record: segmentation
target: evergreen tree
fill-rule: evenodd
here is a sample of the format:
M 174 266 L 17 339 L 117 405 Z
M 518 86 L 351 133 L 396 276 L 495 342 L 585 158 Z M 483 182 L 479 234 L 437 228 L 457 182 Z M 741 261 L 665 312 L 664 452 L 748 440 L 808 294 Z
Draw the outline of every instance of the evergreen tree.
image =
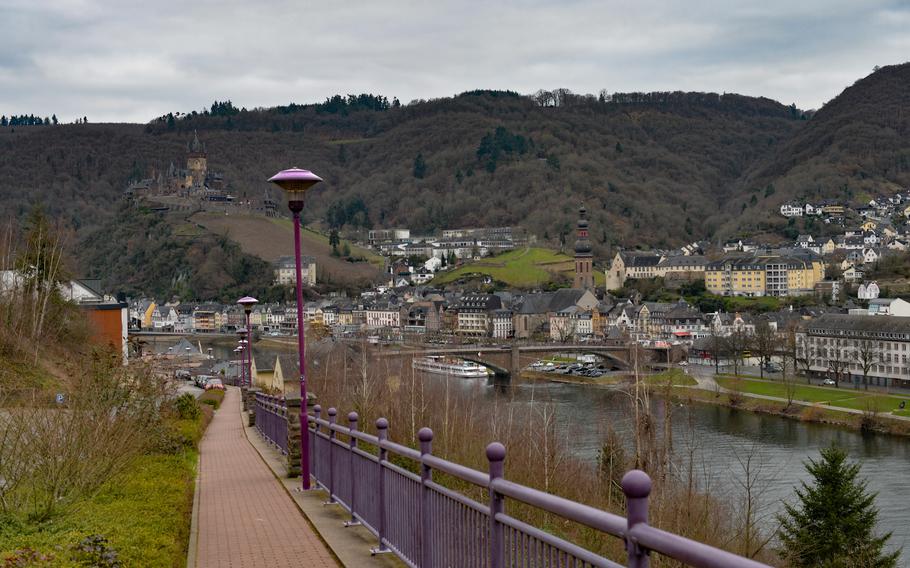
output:
M 896 566 L 900 551 L 884 554 L 883 549 L 891 535 L 890 531 L 877 538 L 874 533 L 878 512 L 874 504 L 876 493 L 867 492 L 867 480 L 858 478 L 860 464 L 848 462 L 845 450 L 833 446 L 822 450 L 820 461 L 810 459 L 805 468 L 815 481 L 810 485 L 801 481 L 802 488 L 795 490 L 801 506 L 785 505 L 786 514 L 778 516 L 781 523 L 779 534 L 782 545 L 781 555 L 792 567 L 875 567 L 888 568 Z
M 53 114 L 51 118 L 51 121 L 53 125 L 58 125 L 58 120 L 55 114 Z
M 413 177 L 420 179 L 424 178 L 426 171 L 426 164 L 422 155 L 422 153 L 418 153 L 414 161 L 413 168 Z
M 339 256 L 338 250 L 338 246 L 340 242 L 339 234 L 337 230 L 333 229 L 330 233 L 329 238 L 329 243 L 332 248 L 332 256 Z

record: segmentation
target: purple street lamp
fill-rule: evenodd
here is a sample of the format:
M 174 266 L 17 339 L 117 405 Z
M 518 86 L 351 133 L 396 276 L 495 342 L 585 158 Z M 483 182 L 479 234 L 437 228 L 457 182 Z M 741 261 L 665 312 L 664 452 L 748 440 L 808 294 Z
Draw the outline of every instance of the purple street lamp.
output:
M 250 377 L 247 374 L 246 349 L 247 339 L 246 341 L 247 331 L 246 327 L 238 329 L 238 334 L 240 337 L 238 344 L 241 350 L 241 387 L 246 387 Z
M 297 324 L 301 403 L 300 407 L 301 441 L 301 473 L 303 490 L 311 489 L 308 429 L 305 342 L 305 331 L 303 311 L 300 228 L 300 216 L 304 203 L 304 195 L 312 186 L 322 181 L 320 177 L 309 171 L 297 168 L 292 168 L 278 172 L 267 181 L 277 184 L 287 195 L 289 208 L 292 213 L 294 233 L 297 316 Z
M 238 300 L 237 303 L 242 306 L 245 314 L 245 322 L 246 328 L 249 332 L 249 342 L 247 345 L 247 376 L 251 378 L 251 368 L 252 354 L 251 350 L 252 330 L 250 323 L 250 317 L 253 307 L 258 304 L 258 300 L 249 296 L 245 296 Z M 247 386 L 252 386 L 252 380 L 250 380 L 250 384 Z
M 238 358 L 238 382 L 241 382 L 242 380 L 240 377 L 243 371 L 242 368 L 242 360 L 239 359 L 242 357 L 241 352 L 242 352 L 241 347 L 238 346 L 233 349 L 233 351 Z

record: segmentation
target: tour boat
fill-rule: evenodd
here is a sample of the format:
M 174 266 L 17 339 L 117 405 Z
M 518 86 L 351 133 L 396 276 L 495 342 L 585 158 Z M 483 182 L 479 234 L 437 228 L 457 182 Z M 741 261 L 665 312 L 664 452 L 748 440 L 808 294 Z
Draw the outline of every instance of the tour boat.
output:
M 461 359 L 454 359 L 441 356 L 427 356 L 413 359 L 413 369 L 427 372 L 447 375 L 455 377 L 466 378 L 487 378 L 489 373 L 486 367 L 472 362 Z

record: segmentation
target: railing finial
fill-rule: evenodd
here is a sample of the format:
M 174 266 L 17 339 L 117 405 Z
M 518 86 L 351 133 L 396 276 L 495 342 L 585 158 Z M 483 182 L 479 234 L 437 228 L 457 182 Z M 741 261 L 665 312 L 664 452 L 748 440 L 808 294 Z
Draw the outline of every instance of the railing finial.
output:
M 422 427 L 418 432 L 418 438 L 420 442 L 428 443 L 433 440 L 433 433 L 431 429 L 427 427 Z
M 499 462 L 504 461 L 506 453 L 506 449 L 504 445 L 498 442 L 494 442 L 487 445 L 486 450 L 486 456 L 490 462 Z
M 350 424 L 351 424 L 353 428 L 356 428 L 356 425 L 359 419 L 359 416 L 357 412 L 353 411 L 348 414 L 348 420 Z
M 381 431 L 386 430 L 388 429 L 389 425 L 389 423 L 387 419 L 383 417 L 379 417 L 381 418 L 377 419 L 375 424 L 377 429 Z
M 648 497 L 652 488 L 652 481 L 646 473 L 640 470 L 631 470 L 624 475 L 621 481 L 621 486 L 623 491 L 628 498 L 638 499 Z

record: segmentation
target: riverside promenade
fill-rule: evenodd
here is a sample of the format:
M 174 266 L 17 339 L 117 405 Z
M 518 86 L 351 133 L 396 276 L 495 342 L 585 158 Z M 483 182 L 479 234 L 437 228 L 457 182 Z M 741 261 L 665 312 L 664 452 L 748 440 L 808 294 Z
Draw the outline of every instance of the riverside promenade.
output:
M 228 388 L 222 406 L 215 414 L 201 443 L 194 517 L 187 568 L 234 568 L 307 566 L 312 568 L 335 567 L 340 565 L 305 517 L 286 490 L 247 439 L 242 422 L 240 392 L 235 388 Z

